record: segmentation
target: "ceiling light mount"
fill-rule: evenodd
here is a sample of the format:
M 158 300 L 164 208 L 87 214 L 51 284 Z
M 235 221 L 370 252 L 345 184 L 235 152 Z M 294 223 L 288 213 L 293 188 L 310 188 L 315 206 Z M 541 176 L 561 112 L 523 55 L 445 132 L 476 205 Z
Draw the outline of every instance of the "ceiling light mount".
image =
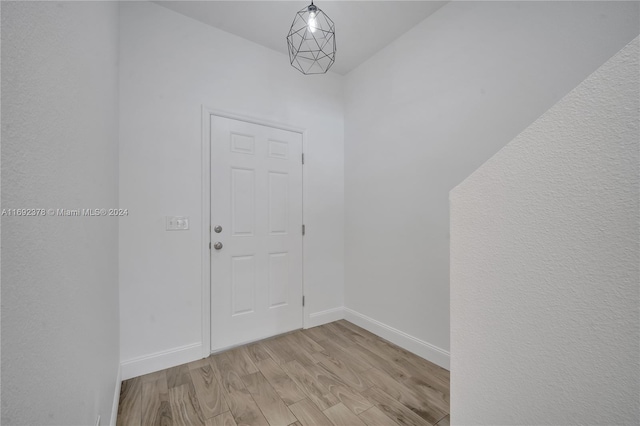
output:
M 335 61 L 336 44 L 335 37 L 335 24 L 321 9 L 314 5 L 312 0 L 310 5 L 297 12 L 287 36 L 287 41 L 290 60 L 291 65 L 304 74 L 325 74 Z

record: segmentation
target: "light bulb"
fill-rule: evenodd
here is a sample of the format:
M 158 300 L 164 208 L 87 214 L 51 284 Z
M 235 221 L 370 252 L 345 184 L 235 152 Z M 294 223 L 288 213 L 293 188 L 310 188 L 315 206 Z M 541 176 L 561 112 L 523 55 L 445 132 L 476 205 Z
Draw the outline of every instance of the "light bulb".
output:
M 310 12 L 309 18 L 308 21 L 308 27 L 309 29 L 312 33 L 316 31 L 317 27 L 317 22 L 315 18 L 316 17 L 316 13 L 314 12 Z

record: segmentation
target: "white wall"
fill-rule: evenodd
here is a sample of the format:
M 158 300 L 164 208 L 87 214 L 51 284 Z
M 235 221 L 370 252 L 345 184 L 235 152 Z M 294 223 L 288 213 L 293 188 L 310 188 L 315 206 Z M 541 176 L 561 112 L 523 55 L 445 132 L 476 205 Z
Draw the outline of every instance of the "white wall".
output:
M 451 192 L 451 249 L 452 423 L 461 424 L 640 424 L 640 363 L 639 230 L 640 68 L 640 43 L 635 39 Z
M 2 216 L 2 425 L 28 424 L 93 425 L 100 414 L 102 425 L 109 424 L 114 400 L 119 388 L 118 249 L 118 223 L 115 217 L 14 217 Z M 2 2 L 2 208 L 113 208 L 118 206 L 118 121 L 117 109 L 118 5 L 110 2 Z
M 304 275 L 308 313 L 313 314 L 343 306 L 344 267 L 343 238 L 343 124 L 342 77 L 330 73 L 323 76 L 304 76 L 290 66 L 286 56 L 183 16 L 155 4 L 134 2 L 121 5 L 120 84 L 120 204 L 132 213 L 120 223 L 121 352 L 124 377 L 141 373 L 147 368 L 161 368 L 189 360 L 201 354 L 201 239 L 204 234 L 201 224 L 201 105 L 307 129 L 305 176 L 305 221 L 307 229 L 304 245 Z M 165 215 L 189 215 L 191 230 L 184 232 L 165 232 Z M 319 315 L 312 321 L 331 319 L 331 315 Z
M 345 230 L 346 276 L 345 303 L 348 317 L 380 332 L 443 366 L 448 367 L 449 333 L 449 225 L 448 192 L 626 43 L 639 33 L 638 3 L 560 2 L 451 2 L 415 27 L 348 75 L 345 92 Z

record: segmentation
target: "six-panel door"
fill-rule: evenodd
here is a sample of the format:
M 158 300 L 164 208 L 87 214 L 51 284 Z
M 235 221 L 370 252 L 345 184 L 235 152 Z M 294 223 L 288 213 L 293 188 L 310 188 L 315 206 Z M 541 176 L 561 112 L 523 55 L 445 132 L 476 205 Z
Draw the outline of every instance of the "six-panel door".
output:
M 271 336 L 302 327 L 302 134 L 216 116 L 211 116 L 211 226 L 222 226 L 222 232 L 211 232 L 212 243 L 220 242 L 223 247 L 218 250 L 211 246 L 211 347 L 214 351 Z

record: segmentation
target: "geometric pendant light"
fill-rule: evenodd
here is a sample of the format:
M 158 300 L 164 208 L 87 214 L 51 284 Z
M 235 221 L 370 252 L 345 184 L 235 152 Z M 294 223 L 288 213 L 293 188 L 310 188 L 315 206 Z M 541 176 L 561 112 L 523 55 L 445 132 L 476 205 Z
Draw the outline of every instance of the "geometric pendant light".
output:
M 325 74 L 335 61 L 336 44 L 335 35 L 335 26 L 332 20 L 320 9 L 314 5 L 312 0 L 310 5 L 297 12 L 287 36 L 288 49 L 291 65 L 304 74 Z

